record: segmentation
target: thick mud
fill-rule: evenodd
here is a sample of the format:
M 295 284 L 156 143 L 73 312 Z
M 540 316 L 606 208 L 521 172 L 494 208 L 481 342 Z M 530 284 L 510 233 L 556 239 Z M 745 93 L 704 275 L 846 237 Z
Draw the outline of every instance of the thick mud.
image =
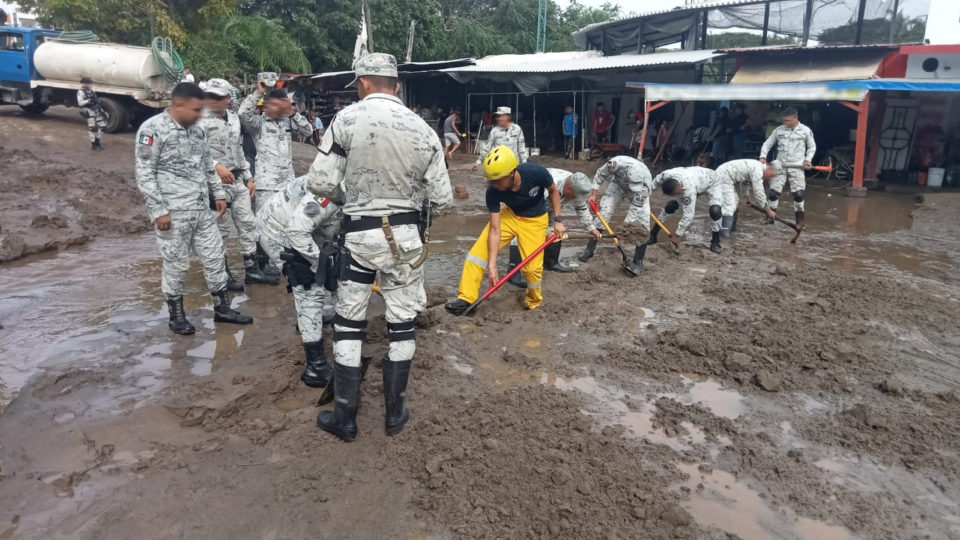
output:
M 678 254 L 662 245 L 649 249 L 647 271 L 633 280 L 621 274 L 618 251 L 606 244 L 573 274 L 545 274 L 543 308 L 525 313 L 517 289 L 502 289 L 469 318 L 452 318 L 440 305 L 455 294 L 462 260 L 485 220 L 475 194 L 437 221 L 427 265 L 429 308 L 419 319 L 418 351 L 407 396 L 413 419 L 398 437 L 385 437 L 379 358 L 386 349 L 382 299 L 373 297 L 369 341 L 363 353 L 375 359 L 364 383 L 357 442 L 342 444 L 314 427 L 318 392 L 299 383 L 302 360 L 291 300 L 282 287 L 253 287 L 234 302 L 257 321 L 248 327 L 215 326 L 197 264 L 188 278 L 188 314 L 198 327 L 197 335 L 181 339 L 167 332 L 159 285 L 159 262 L 150 233 L 108 234 L 55 255 L 32 256 L 0 267 L 0 375 L 4 408 L 0 418 L 0 536 L 7 538 L 220 538 L 257 537 L 387 538 L 847 538 L 960 537 L 960 399 L 958 227 L 959 196 L 934 194 L 918 205 L 911 197 L 872 194 L 862 201 L 811 188 L 807 230 L 793 247 L 787 227 L 762 225 L 758 215 L 741 215 L 739 236 L 718 256 L 707 251 L 707 222 L 699 218 Z M 454 184 L 484 185 L 466 161 L 453 164 Z M 579 242 L 564 242 L 563 257 L 573 262 Z M 297 160 L 298 171 L 309 165 L 309 152 Z

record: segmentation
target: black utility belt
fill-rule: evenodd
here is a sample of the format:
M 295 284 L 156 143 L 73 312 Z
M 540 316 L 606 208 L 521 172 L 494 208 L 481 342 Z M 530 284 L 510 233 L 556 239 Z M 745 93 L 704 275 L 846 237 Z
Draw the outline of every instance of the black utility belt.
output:
M 382 217 L 370 216 L 347 216 L 345 226 L 346 233 L 358 232 L 383 228 L 383 221 Z M 420 221 L 420 212 L 413 211 L 405 213 L 392 215 L 388 218 L 390 226 L 411 225 L 417 225 Z

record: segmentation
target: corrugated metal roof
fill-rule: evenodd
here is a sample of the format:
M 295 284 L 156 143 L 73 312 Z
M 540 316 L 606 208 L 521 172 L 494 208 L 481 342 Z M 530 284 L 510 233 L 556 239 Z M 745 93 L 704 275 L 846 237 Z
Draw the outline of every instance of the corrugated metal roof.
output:
M 814 52 L 820 50 L 832 51 L 845 50 L 895 50 L 899 49 L 901 45 L 897 44 L 873 44 L 851 45 L 823 45 L 811 46 L 793 45 L 782 45 L 746 47 L 718 49 L 719 52 L 730 53 L 778 53 L 783 52 L 806 51 Z
M 629 54 L 604 57 L 596 51 L 574 51 L 567 53 L 546 53 L 523 55 L 500 55 L 478 59 L 475 65 L 445 69 L 440 71 L 451 73 L 544 73 L 570 72 L 627 68 L 634 67 L 695 64 L 709 60 L 724 54 L 708 50 L 687 50 L 645 54 Z
M 688 13 L 713 8 L 763 3 L 767 0 L 734 0 L 730 1 L 703 2 L 699 4 L 652 11 L 639 14 L 631 15 L 592 24 L 586 26 L 573 33 L 574 35 L 591 31 L 610 25 L 635 21 L 652 16 L 661 15 L 671 13 Z

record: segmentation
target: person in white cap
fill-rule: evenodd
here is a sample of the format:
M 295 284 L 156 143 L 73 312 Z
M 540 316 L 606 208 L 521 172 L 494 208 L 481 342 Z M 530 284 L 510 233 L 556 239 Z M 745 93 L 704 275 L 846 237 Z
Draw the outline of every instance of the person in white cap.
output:
M 721 238 L 730 238 L 730 234 L 735 231 L 738 201 L 736 186 L 741 185 L 745 186 L 745 193 L 752 193 L 757 205 L 763 209 L 768 218 L 772 219 L 777 215 L 771 207 L 763 185 L 764 180 L 770 181 L 783 173 L 782 164 L 776 160 L 765 163 L 752 159 L 740 159 L 726 162 L 715 169 L 720 178 L 723 202 L 720 234 Z
M 318 149 L 318 154 L 307 175 L 309 190 L 318 196 L 344 202 L 342 210 L 345 216 L 339 237 L 339 278 L 336 284 L 336 315 L 334 321 L 334 411 L 322 410 L 317 417 L 317 427 L 347 442 L 355 439 L 358 430 L 356 420 L 363 369 L 361 350 L 367 327 L 367 308 L 377 274 L 385 305 L 389 348 L 382 361 L 386 433 L 393 436 L 401 431 L 410 417 L 404 401 L 412 360 L 416 351 L 414 317 L 427 306 L 423 282 L 423 240 L 418 225 L 429 227 L 429 222 L 420 220 L 425 205 L 447 206 L 453 202 L 452 189 L 444 161 L 443 149 L 435 131 L 403 104 L 397 95 L 400 89 L 395 56 L 371 52 L 354 63 L 355 80 L 348 86 L 356 86 L 360 101 L 341 110 L 332 121 Z
M 499 146 L 506 146 L 511 149 L 518 158 L 520 163 L 525 163 L 528 159 L 528 153 L 523 132 L 519 125 L 512 122 L 510 107 L 497 107 L 495 114 L 495 121 L 497 125 L 492 128 L 487 139 L 480 144 L 478 148 L 479 156 L 473 167 L 474 171 L 478 170 L 481 163 L 481 157 L 486 155 L 492 149 Z
M 232 86 L 225 79 L 215 78 L 205 82 L 205 109 L 199 125 L 205 130 L 217 173 L 224 187 L 229 215 L 238 232 L 238 243 L 243 258 L 245 271 L 244 282 L 275 285 L 279 283 L 279 277 L 265 275 L 257 265 L 256 248 L 256 223 L 251 201 L 256 188 L 248 163 L 243 154 L 241 138 L 241 123 L 238 115 L 229 109 L 232 98 Z M 234 280 L 227 264 L 228 290 L 243 291 L 243 285 Z M 221 236 L 227 238 L 229 231 L 229 223 L 225 214 L 219 220 Z

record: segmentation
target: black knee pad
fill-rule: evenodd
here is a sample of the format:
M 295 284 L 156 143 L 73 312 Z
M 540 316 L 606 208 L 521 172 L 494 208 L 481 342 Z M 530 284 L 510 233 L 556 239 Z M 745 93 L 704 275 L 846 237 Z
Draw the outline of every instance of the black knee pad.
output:
M 339 314 L 334 317 L 334 342 L 339 341 L 356 340 L 363 341 L 366 336 L 367 320 L 352 320 L 341 317 Z M 342 326 L 350 330 L 338 330 L 335 326 Z
M 768 199 L 771 201 L 777 201 L 780 197 L 780 193 L 776 191 L 772 190 L 771 189 L 768 193 Z
M 798 203 L 803 202 L 805 194 L 804 195 L 804 190 L 797 190 L 792 193 L 793 197 L 793 200 Z
M 722 210 L 720 205 L 710 205 L 709 208 L 709 215 L 711 219 L 715 221 L 721 219 L 722 215 Z
M 680 203 L 676 200 L 671 200 L 664 206 L 664 213 L 671 214 L 677 211 L 680 207 Z
M 415 321 L 404 321 L 406 322 L 393 323 L 389 322 L 387 323 L 388 335 L 389 342 L 410 341 L 415 339 Z

